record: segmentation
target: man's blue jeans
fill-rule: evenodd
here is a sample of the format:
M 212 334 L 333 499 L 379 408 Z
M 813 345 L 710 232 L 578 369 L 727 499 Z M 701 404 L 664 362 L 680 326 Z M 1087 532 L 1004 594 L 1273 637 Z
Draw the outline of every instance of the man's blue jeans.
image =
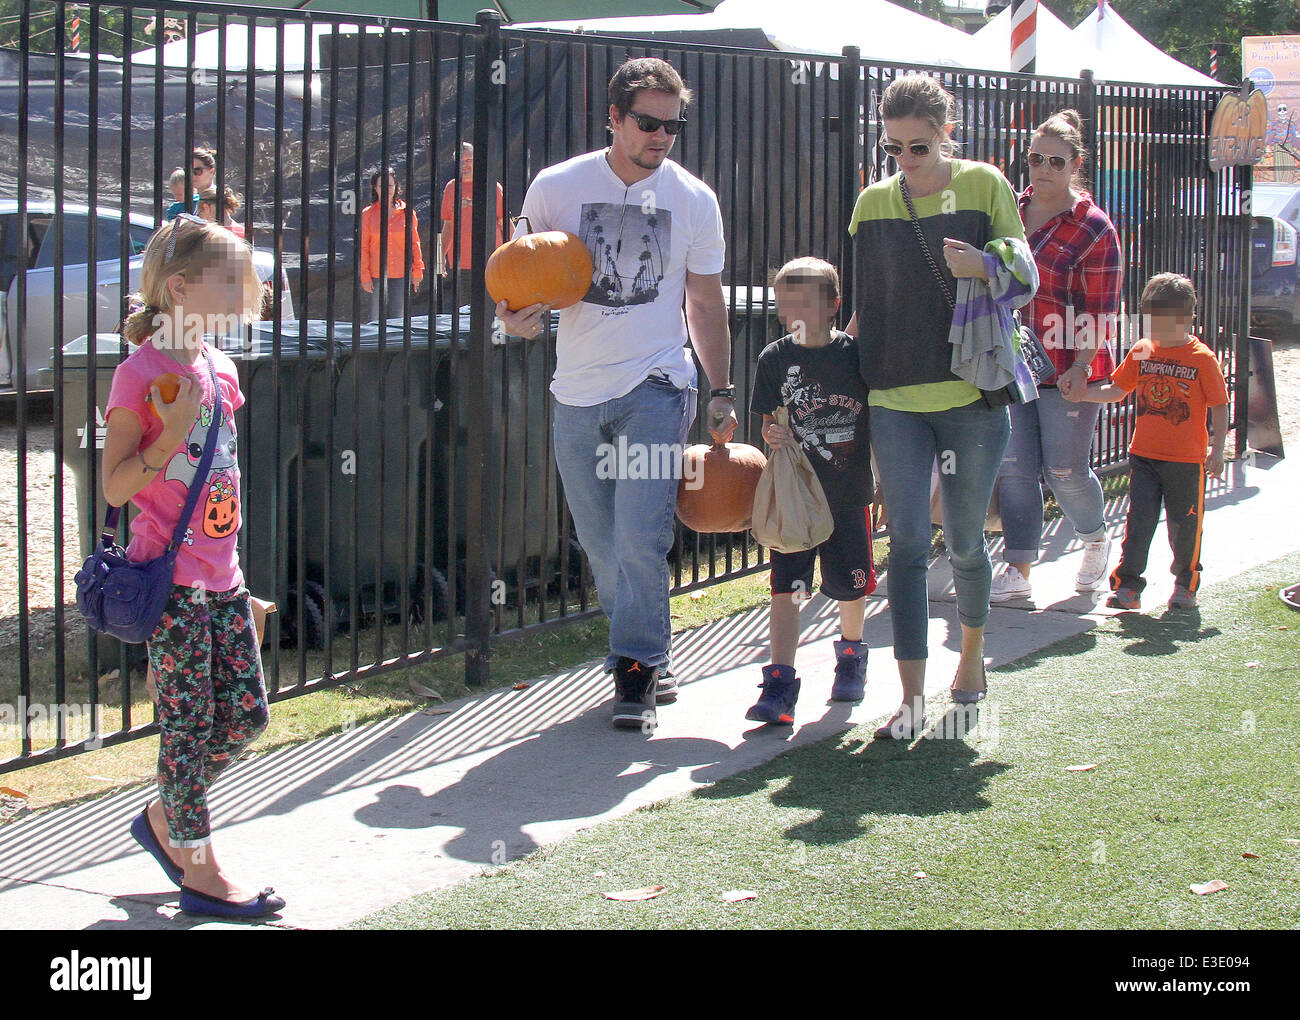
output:
M 622 655 L 652 666 L 668 665 L 671 638 L 669 596 L 670 576 L 666 557 L 672 545 L 674 515 L 682 448 L 696 413 L 697 396 L 695 388 L 677 389 L 670 383 L 652 376 L 622 397 L 586 408 L 556 403 L 553 434 L 556 460 L 579 541 L 589 561 L 602 609 L 610 621 L 610 653 L 606 663 L 610 670 Z
M 1044 387 L 1036 401 L 1011 406 L 1011 433 L 999 475 L 1000 510 L 1005 539 L 1004 558 L 1009 563 L 1033 563 L 1038 559 L 1043 528 L 1043 495 L 1039 475 L 1045 477 L 1061 510 L 1082 542 L 1100 541 L 1105 535 L 1104 498 L 1100 482 L 1089 464 L 1100 404 L 1067 402 L 1056 387 Z
M 888 516 L 889 549 L 887 582 L 896 660 L 912 660 L 928 658 L 928 558 L 931 547 L 930 484 L 933 462 L 938 458 L 943 515 L 943 533 L 953 571 L 960 623 L 981 629 L 987 622 L 992 571 L 983 531 L 992 492 L 1010 429 L 1006 408 L 989 408 L 981 399 L 970 404 L 940 412 L 903 412 L 879 406 L 870 407 L 872 441 Z

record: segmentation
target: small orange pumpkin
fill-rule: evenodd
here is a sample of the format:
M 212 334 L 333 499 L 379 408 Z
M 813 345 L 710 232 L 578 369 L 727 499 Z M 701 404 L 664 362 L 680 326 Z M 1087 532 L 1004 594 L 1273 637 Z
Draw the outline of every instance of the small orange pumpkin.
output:
M 504 300 L 513 312 L 537 303 L 547 304 L 553 309 L 563 309 L 581 301 L 591 287 L 594 267 L 589 250 L 576 235 L 561 231 L 550 231 L 525 235 L 502 245 L 489 258 L 485 272 L 486 289 L 495 303 Z
M 181 381 L 181 377 L 176 373 L 169 372 L 161 374 L 154 379 L 151 385 L 159 389 L 163 404 L 170 404 L 176 399 Z M 146 395 L 146 400 L 155 414 L 161 418 L 157 408 L 153 403 L 151 392 Z
M 679 481 L 676 514 L 683 524 L 695 531 L 703 533 L 743 532 L 750 527 L 756 486 L 766 462 L 766 456 L 755 447 L 737 443 L 700 445 L 684 450 L 682 477 Z

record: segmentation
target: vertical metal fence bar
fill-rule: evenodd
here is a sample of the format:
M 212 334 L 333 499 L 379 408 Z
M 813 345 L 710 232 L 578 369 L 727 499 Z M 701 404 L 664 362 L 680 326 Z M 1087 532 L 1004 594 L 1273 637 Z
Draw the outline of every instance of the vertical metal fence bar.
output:
M 491 324 L 484 301 L 472 301 L 471 311 L 469 399 L 472 420 L 482 426 L 470 428 L 466 450 L 468 489 L 466 508 L 466 631 L 471 644 L 465 656 L 465 679 L 468 686 L 483 686 L 490 678 L 491 641 L 490 568 L 486 538 L 493 533 L 495 520 L 491 504 L 491 435 L 484 433 L 496 426 L 486 414 Z M 491 84 L 495 61 L 501 56 L 500 15 L 484 10 L 476 18 L 481 33 L 477 36 L 474 82 L 474 160 L 489 171 L 474 173 L 472 209 L 473 238 L 471 260 L 471 277 L 480 280 L 494 236 L 495 201 L 490 201 L 491 169 L 498 164 L 496 127 L 501 108 Z
M 131 132 L 132 119 L 134 16 L 133 7 L 123 7 L 123 73 L 120 99 L 121 109 L 119 135 L 120 196 L 119 201 L 123 225 L 119 240 L 118 261 L 118 320 L 124 319 L 127 313 L 130 275 L 129 261 L 133 253 L 131 218 L 133 207 L 131 191 Z M 130 731 L 133 721 L 130 665 L 123 653 L 119 677 L 119 699 L 122 713 L 121 730 Z M 91 395 L 95 388 L 89 383 L 95 378 L 87 369 L 87 414 L 85 424 L 88 452 L 93 445 L 96 404 L 92 404 Z M 90 505 L 96 508 L 95 487 L 92 480 Z M 121 339 L 118 350 L 125 353 L 126 341 Z M 88 471 L 88 478 L 95 479 L 95 471 Z
M 352 172 L 354 203 L 353 235 L 355 251 L 359 260 L 365 259 L 361 229 L 363 209 L 374 198 L 364 173 L 363 151 L 369 75 L 367 62 L 371 39 L 365 24 L 359 24 L 356 42 L 355 117 L 353 128 L 354 143 Z M 346 500 L 349 512 L 348 530 L 352 539 L 347 554 L 349 650 L 349 670 L 354 673 L 359 668 L 361 640 L 360 559 L 357 552 L 361 547 L 361 508 L 362 489 L 357 472 L 361 469 L 358 463 L 353 474 L 340 477 L 341 487 L 349 494 Z M 349 451 L 359 460 L 361 407 L 357 397 L 361 392 L 360 359 L 361 350 L 360 335 L 361 323 L 368 317 L 361 306 L 369 300 L 360 286 L 360 273 L 355 268 L 351 275 L 351 336 L 346 360 L 340 375 L 348 375 L 353 399 L 347 413 Z M 336 403 L 344 380 L 330 378 L 332 403 Z M 329 476 L 335 477 L 332 463 Z
M 55 123 L 59 129 L 55 132 L 54 199 L 54 214 L 47 232 L 54 231 L 55 244 L 52 277 L 53 303 L 52 362 L 55 385 L 53 397 L 53 418 L 57 423 L 63 420 L 65 396 L 63 390 L 64 370 L 61 338 L 65 332 L 65 280 L 66 249 L 65 245 L 67 218 L 64 214 L 65 200 L 66 137 L 64 127 L 67 123 L 65 5 L 60 1 L 56 5 L 55 46 Z M 25 541 L 28 528 L 28 508 L 26 498 L 27 466 L 24 448 L 19 455 L 19 557 L 25 572 L 29 567 L 29 549 Z M 98 676 L 97 643 L 94 634 L 88 631 L 89 656 L 88 685 L 95 684 Z M 20 616 L 25 622 L 29 609 L 25 576 L 20 578 Z M 60 469 L 65 457 L 60 429 L 55 429 L 55 463 Z M 54 695 L 58 705 L 67 703 L 63 676 L 57 676 Z M 58 470 L 55 481 L 56 508 L 62 509 L 62 471 Z M 64 745 L 62 725 L 58 725 L 54 749 L 61 750 Z M 87 369 L 88 375 L 96 369 L 91 362 Z M 95 437 L 88 434 L 88 447 Z M 94 689 L 91 685 L 89 694 L 93 699 Z M 24 649 L 24 656 L 30 655 L 30 649 Z
M 26 457 L 27 413 L 27 369 L 26 346 L 28 289 L 26 257 L 22 257 L 23 246 L 17 249 L 17 335 L 13 340 L 13 377 L 15 385 L 16 460 L 17 534 L 18 634 L 18 689 L 20 712 L 19 728 L 20 756 L 31 755 L 31 735 L 25 711 L 32 694 L 31 680 L 27 552 Z M 16 228 L 23 239 L 28 238 L 29 222 L 27 217 L 30 62 L 30 6 L 24 4 L 20 10 L 17 147 L 18 151 Z M 56 685 L 63 679 L 56 675 Z

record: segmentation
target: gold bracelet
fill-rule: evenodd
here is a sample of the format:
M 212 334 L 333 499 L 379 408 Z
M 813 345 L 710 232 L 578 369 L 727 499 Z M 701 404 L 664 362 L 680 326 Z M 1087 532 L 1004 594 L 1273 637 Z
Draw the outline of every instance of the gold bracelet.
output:
M 143 451 L 139 451 L 136 456 L 142 465 L 146 473 L 155 473 L 161 471 L 165 464 L 158 467 L 153 467 L 148 464 L 144 457 Z

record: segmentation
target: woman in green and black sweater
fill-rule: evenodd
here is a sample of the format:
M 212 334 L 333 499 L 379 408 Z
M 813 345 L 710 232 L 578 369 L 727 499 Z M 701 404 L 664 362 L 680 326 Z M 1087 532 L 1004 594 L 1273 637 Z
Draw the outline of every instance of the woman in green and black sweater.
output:
M 983 633 L 989 610 L 991 567 L 982 527 L 1009 432 L 1007 408 L 989 404 L 978 388 L 953 374 L 950 338 L 957 278 L 990 279 L 983 246 L 1000 237 L 1025 238 L 1014 194 L 1003 174 L 989 164 L 952 158 L 951 132 L 956 122 L 955 101 L 936 81 L 918 74 L 894 80 L 881 99 L 882 147 L 897 163 L 900 172 L 862 191 L 848 228 L 855 245 L 855 311 L 848 332 L 858 331 L 861 373 L 869 389 L 872 442 L 889 520 L 888 594 L 904 701 L 877 737 L 909 738 L 923 729 L 928 620 L 927 570 L 931 539 L 929 505 L 931 466 L 938 459 L 944 518 L 944 537 L 953 570 L 962 635 L 962 657 L 952 684 L 954 701 L 971 704 L 984 696 Z M 909 198 L 927 245 L 923 248 L 908 208 Z

